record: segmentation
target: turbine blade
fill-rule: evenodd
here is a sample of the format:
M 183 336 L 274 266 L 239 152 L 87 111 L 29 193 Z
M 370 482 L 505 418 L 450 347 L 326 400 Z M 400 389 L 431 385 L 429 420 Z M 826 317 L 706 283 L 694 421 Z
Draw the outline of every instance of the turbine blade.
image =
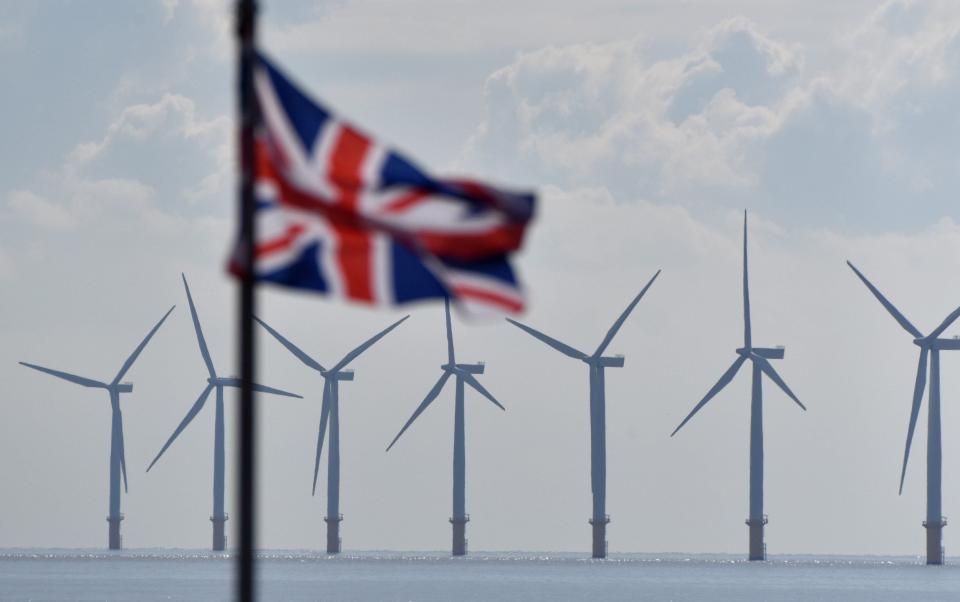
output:
M 464 380 L 464 381 L 499 408 L 505 411 L 505 407 L 495 399 L 493 395 L 481 385 L 479 381 L 471 374 L 463 371 L 458 370 L 457 372 Z
M 600 357 L 620 329 L 627 318 L 662 271 L 658 269 L 657 271 L 640 292 L 633 300 L 619 317 L 607 333 L 605 337 L 594 353 L 594 357 Z
M 906 317 L 890 302 L 881 293 L 850 261 L 846 261 L 848 265 L 855 273 L 879 301 L 902 327 L 916 338 L 923 338 L 922 333 L 908 321 Z
M 411 416 L 400 431 L 386 449 L 388 452 L 401 436 L 424 410 L 430 405 L 439 394 L 445 384 L 452 373 L 446 370 Z
M 927 335 L 927 338 L 936 338 L 946 330 L 960 315 L 960 306 L 950 314 L 945 319 L 934 331 Z
M 22 365 L 57 377 L 68 381 L 77 384 L 87 387 L 107 388 L 108 384 L 102 382 L 60 371 L 24 362 L 18 362 Z
M 298 394 L 289 392 L 275 388 L 255 383 L 252 383 L 252 390 L 258 392 L 301 399 L 304 397 Z
M 151 469 L 173 442 L 192 420 L 202 408 L 207 398 L 215 386 L 209 383 L 195 402 L 179 425 L 147 468 L 147 473 Z
M 454 346 L 452 334 L 452 328 L 449 297 L 445 297 L 445 307 L 446 329 L 448 352 L 448 361 L 450 365 L 455 365 L 455 359 Z
M 572 347 L 519 322 L 509 318 L 506 318 L 507 321 L 555 349 L 568 356 L 573 358 L 583 360 L 589 358 L 586 354 Z
M 747 243 L 748 239 L 747 224 L 747 212 L 745 209 L 744 214 L 743 241 L 743 296 L 744 300 L 743 304 L 744 318 L 744 348 L 749 349 L 752 347 L 752 338 L 750 308 L 748 280 L 748 260 Z
M 322 401 L 321 416 L 319 427 L 317 444 L 315 462 L 315 467 L 313 480 L 312 495 L 315 495 L 319 472 L 322 449 L 329 416 L 329 394 L 330 388 L 325 378 Z
M 216 377 L 215 369 L 205 341 L 197 312 L 184 274 L 182 274 L 183 281 L 187 296 L 192 319 L 194 325 L 200 351 L 211 378 Z
M 905 478 L 905 474 L 908 462 L 912 439 L 920 410 L 924 392 L 926 386 L 928 349 L 921 348 L 918 366 L 910 418 L 906 442 L 900 482 L 899 494 L 902 494 Z
M 806 408 L 798 399 L 775 370 L 768 360 L 758 355 L 751 353 L 750 357 L 773 382 L 791 398 L 805 412 Z
M 258 392 L 290 397 L 301 399 L 304 398 L 301 395 L 274 388 L 256 383 L 252 383 L 252 390 Z M 234 387 L 241 387 L 241 380 L 238 378 L 229 378 L 221 378 L 216 381 L 223 386 Z
M 124 492 L 128 494 L 128 487 L 126 466 L 125 459 L 125 444 L 123 432 L 123 422 L 121 409 L 117 408 L 118 421 L 119 425 L 119 433 L 120 443 L 119 450 L 121 469 L 124 485 Z
M 331 372 L 338 372 L 344 368 L 361 354 L 377 342 L 396 327 L 409 318 L 409 314 L 369 339 L 346 355 L 331 370 Z
M 263 327 L 276 339 L 294 355 L 310 368 L 322 372 L 326 370 L 316 361 L 287 339 L 255 315 L 253 319 Z
M 156 325 L 150 331 L 124 363 L 120 370 L 112 382 L 112 384 L 118 384 L 130 368 L 144 349 L 150 340 L 158 330 L 173 310 L 176 308 L 174 304 L 166 313 Z
M 708 392 L 704 398 L 700 401 L 671 434 L 671 438 L 708 402 L 721 390 L 729 383 L 746 360 L 746 356 L 741 355 L 735 361 L 720 378 L 717 382 Z

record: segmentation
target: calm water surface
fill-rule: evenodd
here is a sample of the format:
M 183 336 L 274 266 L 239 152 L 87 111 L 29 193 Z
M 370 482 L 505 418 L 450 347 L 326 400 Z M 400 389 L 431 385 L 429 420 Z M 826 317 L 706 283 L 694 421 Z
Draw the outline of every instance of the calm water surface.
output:
M 945 567 L 925 567 L 919 558 L 849 557 L 776 557 L 765 563 L 749 563 L 731 555 L 615 555 L 605 561 L 593 561 L 574 554 L 476 553 L 466 559 L 453 559 L 440 554 L 349 552 L 335 559 L 312 552 L 265 552 L 260 565 L 261 598 L 272 601 L 382 602 L 524 601 L 531 602 L 668 600 L 755 601 L 841 600 L 846 601 L 960 601 L 960 559 Z M 132 550 L 119 553 L 75 550 L 7 550 L 0 550 L 0 601 L 129 601 L 230 600 L 233 566 L 229 556 L 188 550 Z

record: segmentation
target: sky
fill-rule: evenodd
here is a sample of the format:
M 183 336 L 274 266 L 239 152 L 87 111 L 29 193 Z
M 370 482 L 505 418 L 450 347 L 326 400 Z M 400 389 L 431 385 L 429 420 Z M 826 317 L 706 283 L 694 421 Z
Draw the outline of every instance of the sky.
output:
M 664 270 L 608 349 L 626 356 L 625 367 L 607 372 L 609 546 L 612 552 L 732 552 L 746 551 L 749 377 L 743 373 L 674 438 L 668 435 L 731 363 L 742 336 L 740 239 L 743 209 L 750 211 L 751 300 L 755 343 L 787 346 L 776 368 L 809 409 L 806 413 L 765 382 L 766 506 L 770 554 L 923 554 L 925 434 L 919 427 L 902 497 L 897 492 L 915 370 L 916 347 L 844 264 L 850 259 L 924 332 L 960 305 L 959 153 L 960 6 L 953 2 L 567 1 L 262 1 L 261 46 L 310 93 L 441 174 L 467 174 L 539 192 L 538 216 L 517 262 L 531 301 L 522 321 L 589 352 L 657 268 Z M 207 406 L 148 475 L 146 467 L 206 384 L 179 274 L 188 277 L 215 363 L 222 374 L 234 373 L 235 286 L 223 269 L 233 226 L 234 71 L 229 2 L 210 0 L 102 1 L 6 1 L 0 19 L 0 110 L 5 117 L 0 156 L 0 480 L 3 486 L 0 547 L 105 547 L 110 412 L 107 396 L 27 370 L 16 363 L 26 361 L 107 380 L 170 305 L 178 306 L 128 375 L 135 389 L 123 399 L 130 490 L 123 502 L 126 547 L 206 548 L 210 542 L 213 406 Z M 379 313 L 307 295 L 263 289 L 260 314 L 323 363 L 333 363 L 361 341 L 407 313 L 413 317 L 354 362 L 356 380 L 341 385 L 343 542 L 346 550 L 446 550 L 451 507 L 452 389 L 439 398 L 388 454 L 384 449 L 435 381 L 446 355 L 441 305 L 422 304 Z M 507 408 L 506 413 L 467 393 L 467 504 L 471 550 L 588 551 L 590 510 L 587 369 L 506 324 L 455 321 L 458 359 L 487 362 L 482 382 Z M 280 346 L 261 335 L 260 381 L 303 394 L 304 400 L 261 397 L 259 542 L 265 548 L 322 549 L 324 497 L 310 495 L 322 382 Z M 944 514 L 960 507 L 957 360 L 943 354 Z M 233 431 L 228 438 L 228 512 L 233 508 Z M 235 417 L 235 397 L 227 394 L 228 427 Z

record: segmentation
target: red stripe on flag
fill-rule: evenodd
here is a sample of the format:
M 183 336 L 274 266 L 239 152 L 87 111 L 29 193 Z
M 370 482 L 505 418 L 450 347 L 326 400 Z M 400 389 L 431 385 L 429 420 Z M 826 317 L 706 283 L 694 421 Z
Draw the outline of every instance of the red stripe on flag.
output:
M 296 240 L 306 229 L 302 224 L 291 224 L 284 234 L 274 239 L 261 243 L 256 246 L 255 254 L 258 258 L 285 250 L 291 246 Z
M 340 200 L 352 207 L 356 204 L 356 191 L 364 185 L 360 169 L 364 158 L 371 145 L 370 141 L 355 130 L 345 125 L 340 129 L 338 138 L 335 143 L 330 156 L 329 177 L 345 197 Z
M 344 282 L 346 295 L 354 300 L 374 301 L 373 285 L 372 242 L 370 235 L 359 226 L 359 220 L 355 219 L 346 222 L 335 220 L 330 221 L 338 238 L 337 259 Z M 330 155 L 329 179 L 338 189 L 337 207 L 349 216 L 357 216 L 358 191 L 363 185 L 361 169 L 367 152 L 371 145 L 370 141 L 351 128 L 343 125 Z
M 422 231 L 415 234 L 414 239 L 423 249 L 437 256 L 461 260 L 471 260 L 498 255 L 518 249 L 522 243 L 525 227 L 521 224 L 506 224 L 476 233 L 450 233 L 428 232 Z
M 270 150 L 266 141 L 258 137 L 255 144 L 254 170 L 256 178 L 275 180 L 279 179 L 277 171 L 274 165 Z

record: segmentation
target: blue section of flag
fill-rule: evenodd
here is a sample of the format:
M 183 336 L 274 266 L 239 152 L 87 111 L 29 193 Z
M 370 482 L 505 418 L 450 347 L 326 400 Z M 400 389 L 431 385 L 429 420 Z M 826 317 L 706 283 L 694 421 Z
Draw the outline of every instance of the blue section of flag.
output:
M 265 68 L 274 89 L 291 123 L 307 153 L 311 152 L 320 131 L 330 117 L 329 113 L 314 103 L 294 86 L 267 60 L 260 56 L 260 62 Z
M 381 173 L 381 187 L 386 188 L 397 185 L 407 185 L 425 189 L 432 189 L 436 187 L 435 183 L 430 179 L 410 162 L 392 151 L 385 160 Z
M 320 269 L 318 261 L 321 243 L 319 241 L 305 247 L 295 258 L 292 262 L 285 264 L 282 268 L 269 272 L 260 274 L 259 279 L 290 287 L 310 289 L 319 292 L 326 292 L 330 289 Z
M 445 297 L 448 293 L 442 285 L 436 278 L 423 264 L 419 257 L 404 246 L 392 240 L 391 245 L 391 263 L 393 267 L 393 289 L 394 298 L 397 303 L 403 303 L 419 299 L 434 297 Z
M 516 276 L 506 256 L 500 256 L 483 260 L 466 262 L 447 259 L 441 259 L 442 263 L 450 268 L 465 272 L 473 272 L 477 274 L 489 277 L 508 285 L 515 286 L 519 285 Z

